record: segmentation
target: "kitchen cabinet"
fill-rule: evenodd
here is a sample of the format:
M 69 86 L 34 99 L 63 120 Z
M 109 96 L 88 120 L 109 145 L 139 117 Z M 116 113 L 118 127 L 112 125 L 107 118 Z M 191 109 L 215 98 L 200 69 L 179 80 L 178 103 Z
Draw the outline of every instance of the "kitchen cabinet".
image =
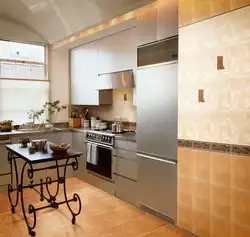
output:
M 178 1 L 172 0 L 168 1 L 162 0 L 157 0 L 155 7 L 145 7 L 145 11 L 137 17 L 137 46 L 140 46 L 151 43 L 168 38 L 174 36 L 178 35 Z
M 136 32 L 135 28 L 130 28 L 132 29 L 125 30 L 107 37 L 102 39 L 98 41 L 99 47 L 98 66 L 99 64 L 99 74 L 103 74 L 107 73 L 123 71 L 128 70 L 135 69 L 137 64 L 136 59 Z
M 7 160 L 8 155 L 8 151 L 6 150 L 5 145 L 10 143 L 10 141 L 4 140 L 6 141 L 1 141 L 0 146 L 0 156 L 1 160 L 0 165 L 0 187 L 3 186 L 8 185 L 10 182 L 10 164 L 8 162 L 8 158 Z
M 78 158 L 78 170 L 74 172 L 76 176 L 82 179 L 84 179 L 86 175 L 86 148 L 85 139 L 86 133 L 83 133 L 73 132 L 73 143 L 72 141 L 73 147 L 71 147 L 75 150 L 83 152 L 83 154 L 82 156 Z
M 157 12 L 157 40 L 161 40 L 174 36 L 178 35 L 178 1 L 174 0 L 167 0 L 169 1 L 164 0 L 160 0 L 158 1 Z
M 71 103 L 74 105 L 90 105 L 111 104 L 112 102 L 112 92 L 106 92 L 98 91 L 96 86 L 98 75 L 98 41 L 86 44 L 82 46 L 71 51 Z
M 136 147 L 136 143 L 131 141 L 121 140 L 116 140 L 115 159 L 114 158 L 115 166 L 115 194 L 118 198 L 123 199 L 123 200 L 135 205 L 137 200 L 137 171 L 138 167 L 137 166 Z
M 137 25 L 136 29 L 137 41 L 137 46 L 139 46 L 157 41 L 157 8 L 151 8 L 147 7 L 144 12 L 137 17 L 136 25 Z
M 137 182 L 134 181 L 123 177 L 118 175 L 115 175 L 115 196 L 123 200 L 132 204 L 136 205 L 137 197 Z

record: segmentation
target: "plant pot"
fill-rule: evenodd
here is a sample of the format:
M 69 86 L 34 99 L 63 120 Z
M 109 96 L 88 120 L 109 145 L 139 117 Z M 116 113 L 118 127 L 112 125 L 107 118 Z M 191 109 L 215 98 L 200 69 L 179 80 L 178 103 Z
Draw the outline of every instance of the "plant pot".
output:
M 1 127 L 1 132 L 11 132 L 12 130 L 12 124 L 10 123 L 8 124 L 2 124 Z

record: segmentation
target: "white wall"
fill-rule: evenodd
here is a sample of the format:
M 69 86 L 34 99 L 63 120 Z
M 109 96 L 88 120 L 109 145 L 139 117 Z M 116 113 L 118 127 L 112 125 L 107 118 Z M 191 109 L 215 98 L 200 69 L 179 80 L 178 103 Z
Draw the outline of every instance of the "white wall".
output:
M 47 43 L 47 41 L 40 35 L 33 30 L 17 22 L 16 22 L 2 18 L 0 18 L 0 38 L 3 39 L 9 39 L 17 41 L 27 42 L 34 43 Z
M 70 92 L 69 67 L 69 50 L 65 49 L 62 49 L 52 50 L 50 46 L 49 51 L 49 78 L 51 81 L 51 88 L 50 86 L 51 93 L 50 97 L 52 101 L 59 100 L 62 105 L 68 105 L 70 102 L 70 97 L 69 90 Z M 62 111 L 58 114 L 52 117 L 53 122 L 68 122 L 68 108 L 66 111 Z

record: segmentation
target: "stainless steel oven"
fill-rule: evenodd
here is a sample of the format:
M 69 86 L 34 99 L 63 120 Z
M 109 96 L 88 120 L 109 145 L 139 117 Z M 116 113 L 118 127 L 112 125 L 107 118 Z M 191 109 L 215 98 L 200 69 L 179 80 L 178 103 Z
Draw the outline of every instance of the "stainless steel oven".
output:
M 88 152 L 88 144 L 92 146 L 96 146 L 97 151 L 96 149 L 97 162 L 94 164 L 90 162 L 86 161 L 86 167 L 87 171 L 99 177 L 113 182 L 114 180 L 114 175 L 113 177 L 114 169 L 113 153 L 114 151 L 114 136 L 111 134 L 102 133 L 96 132 L 92 132 L 92 131 L 87 133 L 86 138 L 86 152 Z

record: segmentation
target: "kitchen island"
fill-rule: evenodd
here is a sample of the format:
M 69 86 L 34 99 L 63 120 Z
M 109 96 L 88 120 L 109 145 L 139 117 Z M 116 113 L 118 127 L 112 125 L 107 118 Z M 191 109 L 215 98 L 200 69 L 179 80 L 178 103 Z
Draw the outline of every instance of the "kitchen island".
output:
M 81 201 L 78 194 L 74 193 L 72 198 L 68 200 L 66 189 L 66 175 L 67 167 L 71 166 L 74 170 L 78 170 L 78 159 L 82 154 L 82 152 L 77 152 L 70 150 L 67 152 L 54 154 L 50 149 L 46 152 L 35 152 L 34 154 L 30 154 L 28 148 L 23 148 L 18 144 L 6 145 L 8 152 L 8 161 L 10 165 L 11 174 L 11 181 L 8 187 L 8 195 L 12 213 L 14 213 L 20 198 L 22 208 L 22 212 L 28 229 L 29 235 L 33 236 L 37 235 L 34 230 L 36 226 L 36 212 L 48 208 L 53 208 L 57 209 L 61 204 L 67 204 L 68 208 L 72 215 L 72 224 L 75 224 L 76 218 L 81 212 Z M 28 218 L 25 207 L 24 189 L 33 189 L 40 197 L 40 202 L 47 201 L 48 204 L 37 208 L 30 203 L 28 207 L 28 214 L 33 216 L 34 219 L 32 225 L 30 222 L 30 218 Z M 34 177 L 36 173 L 43 170 L 56 170 L 57 178 L 53 179 L 49 176 L 40 179 L 40 182 L 34 182 Z M 57 196 L 59 192 L 59 187 L 61 183 L 63 185 L 64 199 L 63 201 L 58 201 Z M 78 206 L 79 208 L 77 212 L 73 211 L 69 204 L 71 202 L 78 202 Z M 24 162 L 20 175 L 17 166 L 17 160 L 22 159 Z M 50 185 L 55 182 L 57 186 L 56 192 L 53 196 L 50 191 Z M 34 168 L 33 165 L 43 163 L 49 163 L 50 165 L 43 168 Z M 16 193 L 14 203 L 11 195 L 14 191 Z M 64 170 L 63 175 L 58 171 L 61 166 Z M 25 175 L 28 175 L 28 182 L 25 184 Z M 59 164 L 59 160 L 65 161 L 63 164 Z M 47 196 L 45 193 L 44 189 L 46 189 Z M 52 162 L 56 163 L 53 166 Z

